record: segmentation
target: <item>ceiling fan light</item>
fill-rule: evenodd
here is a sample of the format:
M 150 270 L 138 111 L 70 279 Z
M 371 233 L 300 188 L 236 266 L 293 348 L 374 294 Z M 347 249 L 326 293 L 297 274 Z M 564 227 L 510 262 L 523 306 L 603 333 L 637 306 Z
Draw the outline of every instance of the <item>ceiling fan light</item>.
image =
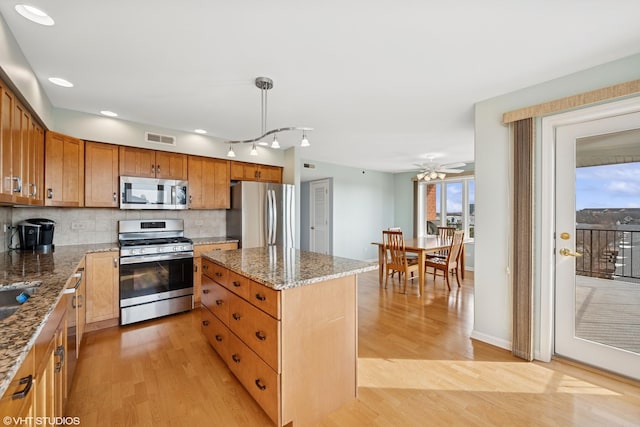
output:
M 250 152 L 250 155 L 253 156 L 257 156 L 258 154 L 257 149 L 255 143 L 254 143 Z
M 438 173 L 438 178 L 440 179 L 444 179 L 446 176 L 446 174 L 442 173 Z
M 303 134 L 300 146 L 303 147 L 309 147 L 310 145 L 310 144 L 306 136 L 306 134 L 303 130 Z
M 418 173 L 417 176 L 417 180 L 421 180 L 425 177 L 425 173 Z
M 432 179 L 434 179 L 438 177 L 438 174 L 434 171 L 433 171 L 429 174 L 429 178 Z
M 273 140 L 271 144 L 271 148 L 276 149 L 280 148 L 280 145 L 277 139 L 276 134 L 274 134 L 274 136 Z
M 229 150 L 227 154 L 227 157 L 231 157 L 232 158 L 236 157 L 236 155 L 232 147 L 230 145 Z

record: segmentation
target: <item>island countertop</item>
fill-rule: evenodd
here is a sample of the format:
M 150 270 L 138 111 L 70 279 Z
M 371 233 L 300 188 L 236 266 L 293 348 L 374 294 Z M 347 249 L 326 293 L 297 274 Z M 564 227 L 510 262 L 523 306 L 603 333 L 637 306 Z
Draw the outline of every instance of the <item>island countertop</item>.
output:
M 280 290 L 317 283 L 331 279 L 348 276 L 377 269 L 377 263 L 373 263 L 304 251 L 292 248 L 274 247 L 247 248 L 224 251 L 212 251 L 203 253 L 202 256 L 235 272 L 276 290 Z

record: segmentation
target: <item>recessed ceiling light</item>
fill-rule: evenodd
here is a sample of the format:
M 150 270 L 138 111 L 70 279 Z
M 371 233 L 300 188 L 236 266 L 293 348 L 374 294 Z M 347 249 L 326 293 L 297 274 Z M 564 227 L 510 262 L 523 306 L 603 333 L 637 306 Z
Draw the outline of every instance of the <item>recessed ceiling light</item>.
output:
M 268 142 L 264 141 L 260 141 L 259 140 L 258 145 L 264 146 L 268 146 L 269 144 Z
M 117 113 L 107 110 L 104 110 L 100 111 L 101 114 L 109 117 L 117 117 L 118 115 Z
M 206 130 L 202 129 L 195 129 L 194 132 L 200 134 L 206 134 L 207 132 Z
M 20 15 L 29 20 L 36 23 L 47 26 L 51 26 L 54 25 L 54 20 L 48 15 L 43 11 L 35 7 L 29 5 L 21 4 L 15 5 L 15 9 Z
M 65 79 L 57 77 L 50 77 L 48 80 L 52 83 L 59 86 L 68 88 L 74 86 L 73 83 L 72 83 Z

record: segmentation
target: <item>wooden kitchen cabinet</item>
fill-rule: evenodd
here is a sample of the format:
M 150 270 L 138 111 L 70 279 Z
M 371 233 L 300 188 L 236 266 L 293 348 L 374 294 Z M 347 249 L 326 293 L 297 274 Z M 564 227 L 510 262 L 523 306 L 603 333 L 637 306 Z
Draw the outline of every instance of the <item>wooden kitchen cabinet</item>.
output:
M 189 209 L 226 209 L 230 208 L 230 170 L 229 161 L 219 159 L 196 156 L 188 156 L 189 205 Z
M 42 194 L 44 161 L 44 134 L 42 128 L 10 90 L 0 82 L 0 191 L 0 202 L 11 204 L 32 205 L 43 205 L 43 200 Z
M 356 397 L 357 331 L 357 284 L 355 275 L 325 280 L 311 284 L 276 290 L 229 269 L 204 257 L 202 261 L 202 287 L 201 330 L 211 345 L 244 387 L 276 425 L 315 425 L 328 414 Z M 331 390 L 331 393 L 320 393 L 319 390 Z
M 200 306 L 201 302 L 201 285 L 202 253 L 203 253 L 215 250 L 230 250 L 237 249 L 239 243 L 235 242 L 229 242 L 227 243 L 221 243 L 201 245 L 195 245 L 194 248 L 194 299 L 194 307 Z
M 84 206 L 84 141 L 65 135 L 47 130 L 45 138 L 45 206 L 78 207 Z
M 231 180 L 238 180 L 253 181 L 277 183 L 282 183 L 282 167 L 240 162 L 231 162 Z
M 117 320 L 119 317 L 119 251 L 107 251 L 87 254 L 85 271 L 86 275 L 86 318 L 87 330 L 89 330 L 89 325 L 96 322 Z
M 85 207 L 118 207 L 119 177 L 119 150 L 117 145 L 86 141 L 85 144 Z
M 65 295 L 58 303 L 36 340 L 34 347 L 35 351 L 35 365 L 36 377 L 34 403 L 34 417 L 59 417 L 63 415 L 67 397 L 67 372 L 65 360 L 65 354 L 67 346 L 67 325 L 66 312 L 68 302 Z
M 26 419 L 34 416 L 35 377 L 35 349 L 32 348 L 11 381 L 5 393 L 0 399 L 0 414 L 3 416 Z M 30 426 L 34 424 L 30 422 L 24 424 L 15 424 L 18 425 L 25 425 Z
M 122 176 L 131 176 L 155 178 L 183 180 L 187 180 L 187 155 L 178 153 L 166 152 L 133 147 L 120 146 L 119 174 Z

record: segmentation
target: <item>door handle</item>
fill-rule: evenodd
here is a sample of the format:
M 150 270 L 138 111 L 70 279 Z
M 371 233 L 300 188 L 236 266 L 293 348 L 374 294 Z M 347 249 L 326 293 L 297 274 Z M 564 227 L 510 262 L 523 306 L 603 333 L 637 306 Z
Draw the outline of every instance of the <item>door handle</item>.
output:
M 571 252 L 571 250 L 567 248 L 563 248 L 559 250 L 560 255 L 564 256 L 581 257 L 582 255 L 582 253 L 575 252 Z

